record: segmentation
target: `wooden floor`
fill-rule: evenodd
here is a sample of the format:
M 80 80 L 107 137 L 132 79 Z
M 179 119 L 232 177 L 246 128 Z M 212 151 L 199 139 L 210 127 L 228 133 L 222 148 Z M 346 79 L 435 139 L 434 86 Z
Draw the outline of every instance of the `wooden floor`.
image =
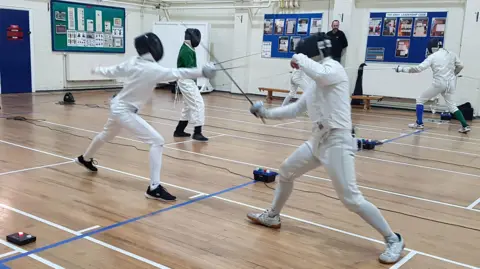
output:
M 252 169 L 260 166 L 277 169 L 285 158 L 310 135 L 310 124 L 305 117 L 281 121 L 267 120 L 266 126 L 248 112 L 249 104 L 241 96 L 217 93 L 205 94 L 206 120 L 205 133 L 211 140 L 207 143 L 193 142 L 189 139 L 175 139 L 172 134 L 184 104 L 178 103 L 174 106 L 174 95 L 167 91 L 159 91 L 143 113 L 145 119 L 163 135 L 167 143 L 163 158 L 162 182 L 179 199 L 174 205 L 145 199 L 143 194 L 148 185 L 148 147 L 126 132 L 100 150 L 96 158 L 100 167 L 99 174 L 91 175 L 71 160 L 83 153 L 92 138 L 101 130 L 109 110 L 81 105 L 94 104 L 105 107 L 113 92 L 95 91 L 90 92 L 74 92 L 77 106 L 65 106 L 54 104 L 63 99 L 63 93 L 1 96 L 2 115 L 0 131 L 0 264 L 12 257 L 5 265 L 11 268 L 223 268 L 370 268 L 475 268 L 480 266 L 480 130 L 473 122 L 471 134 L 465 135 L 457 133 L 458 121 L 447 124 L 427 123 L 428 130 L 414 135 L 407 125 L 414 120 L 414 112 L 379 109 L 370 111 L 354 110 L 352 116 L 360 137 L 375 139 L 395 139 L 373 151 L 358 152 L 356 160 L 357 180 L 365 196 L 379 207 L 393 228 L 405 237 L 407 246 L 402 262 L 394 266 L 381 265 L 376 259 L 383 248 L 379 234 L 339 203 L 324 168 L 319 168 L 297 180 L 295 190 L 284 211 L 282 230 L 272 230 L 250 224 L 246 219 L 247 212 L 263 210 L 271 204 L 274 191 L 263 184 L 251 184 Z M 5 236 L 19 230 L 38 236 L 37 242 L 20 248 L 5 242 Z M 41 120 L 32 123 L 5 119 L 12 115 Z M 226 168 L 245 177 L 229 173 Z

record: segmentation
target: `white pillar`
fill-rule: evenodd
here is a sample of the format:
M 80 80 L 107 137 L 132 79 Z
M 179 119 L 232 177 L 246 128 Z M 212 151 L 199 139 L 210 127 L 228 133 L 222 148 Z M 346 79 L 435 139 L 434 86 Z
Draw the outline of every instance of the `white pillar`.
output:
M 252 27 L 251 20 L 248 10 L 244 9 L 237 9 L 235 13 L 234 24 L 234 37 L 232 41 L 233 45 L 233 49 L 232 58 L 236 58 L 246 56 L 250 54 L 250 41 L 251 31 Z M 249 57 L 242 58 L 244 59 L 235 60 L 235 66 L 241 66 L 243 67 L 231 70 L 227 70 L 227 72 L 231 72 L 233 78 L 244 92 L 248 92 L 247 88 L 249 84 L 249 67 L 248 69 Z M 231 92 L 234 93 L 240 93 L 240 92 L 236 85 L 232 81 Z
M 464 70 L 459 74 L 465 76 L 457 79 L 457 96 L 469 96 L 469 99 L 456 99 L 457 105 L 459 105 L 465 102 L 471 102 L 476 115 L 480 115 L 480 76 L 478 70 L 480 63 L 480 55 L 478 52 L 478 48 L 480 48 L 480 0 L 466 0 L 465 7 L 465 14 L 464 18 L 460 52 L 459 56 L 464 65 Z M 446 49 L 448 49 L 448 41 L 445 42 Z

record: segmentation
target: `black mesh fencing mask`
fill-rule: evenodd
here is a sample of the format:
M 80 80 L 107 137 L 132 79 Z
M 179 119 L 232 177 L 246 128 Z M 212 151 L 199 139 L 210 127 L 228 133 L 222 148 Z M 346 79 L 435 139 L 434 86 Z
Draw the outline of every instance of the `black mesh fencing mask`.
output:
M 164 51 L 162 43 L 158 37 L 158 36 L 153 33 L 149 32 L 149 33 L 144 34 L 135 38 L 134 44 L 137 51 L 140 56 L 150 53 L 153 58 L 156 62 L 160 61 L 163 57 L 164 53 Z

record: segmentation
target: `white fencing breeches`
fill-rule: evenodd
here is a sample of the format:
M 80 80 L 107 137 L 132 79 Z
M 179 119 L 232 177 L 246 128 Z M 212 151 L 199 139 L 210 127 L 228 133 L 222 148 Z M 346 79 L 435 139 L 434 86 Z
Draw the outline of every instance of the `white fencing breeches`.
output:
M 150 184 L 152 189 L 156 188 L 160 183 L 160 176 L 162 164 L 162 159 L 164 139 L 156 130 L 143 119 L 135 113 L 136 108 L 127 104 L 117 103 L 112 103 L 111 108 L 110 115 L 106 123 L 102 132 L 95 137 L 85 153 L 84 158 L 88 160 L 102 147 L 104 143 L 109 142 L 115 138 L 123 128 L 133 133 L 135 137 L 145 143 L 150 145 L 149 157 L 150 171 Z
M 323 164 L 327 171 L 338 196 L 341 201 L 349 210 L 358 214 L 368 223 L 384 236 L 391 236 L 393 233 L 388 224 L 376 207 L 365 199 L 359 190 L 356 181 L 354 157 L 354 148 L 356 148 L 355 138 L 352 138 L 350 130 L 332 130 L 322 143 L 319 139 L 314 138 L 303 144 L 282 163 L 279 173 L 279 183 L 277 187 L 271 211 L 274 214 L 279 214 L 293 190 L 293 184 L 294 180 L 307 172 L 316 168 Z
M 455 92 L 455 80 L 449 80 L 451 81 L 444 82 L 434 81 L 427 91 L 422 93 L 420 97 L 416 101 L 417 104 L 423 104 L 435 97 L 439 94 L 441 94 L 445 101 L 450 113 L 455 113 L 458 109 L 453 99 L 453 96 Z
M 195 82 L 191 79 L 181 79 L 176 82 L 183 96 L 184 103 L 184 107 L 182 110 L 181 121 L 189 121 L 192 125 L 197 126 L 203 126 L 205 122 L 205 108 L 203 98 Z

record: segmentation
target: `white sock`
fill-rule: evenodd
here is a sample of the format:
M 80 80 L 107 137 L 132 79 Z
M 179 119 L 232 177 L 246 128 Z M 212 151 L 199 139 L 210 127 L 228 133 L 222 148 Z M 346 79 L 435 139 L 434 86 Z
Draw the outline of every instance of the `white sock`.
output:
M 398 237 L 394 234 L 389 225 L 381 213 L 378 208 L 368 201 L 364 200 L 361 204 L 357 213 L 363 219 L 373 227 L 386 238 L 391 238 L 395 237 L 398 241 Z
M 103 146 L 105 142 L 101 139 L 102 133 L 100 133 L 94 138 L 84 154 L 83 155 L 84 159 L 87 161 L 89 161 L 98 150 Z
M 269 216 L 272 217 L 278 215 L 284 206 L 291 194 L 293 189 L 293 181 L 286 181 L 280 177 L 279 184 L 277 184 L 274 200 L 270 211 L 269 212 Z
M 153 145 L 150 149 L 149 154 L 150 176 L 150 189 L 152 190 L 156 188 L 160 185 L 161 180 L 160 176 L 161 172 L 162 163 L 163 145 Z

